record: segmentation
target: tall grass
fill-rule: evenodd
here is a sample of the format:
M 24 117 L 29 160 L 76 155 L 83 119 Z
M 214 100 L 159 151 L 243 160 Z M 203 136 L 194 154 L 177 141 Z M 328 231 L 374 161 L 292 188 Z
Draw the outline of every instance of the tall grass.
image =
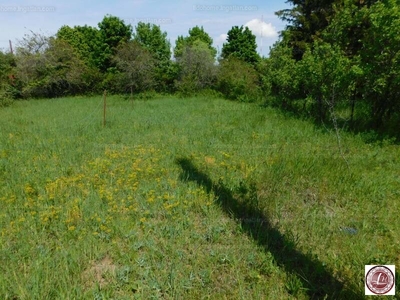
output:
M 102 127 L 102 97 L 76 98 L 18 102 L 0 110 L 0 195 L 0 299 L 72 299 L 227 298 L 252 299 L 363 298 L 363 273 L 365 264 L 399 264 L 399 231 L 399 150 L 397 146 L 381 144 L 365 144 L 361 138 L 342 133 L 345 161 L 337 146 L 335 134 L 314 128 L 312 124 L 282 116 L 277 111 L 259 106 L 205 98 L 178 99 L 173 97 L 130 102 L 116 96 L 108 98 L 107 125 Z

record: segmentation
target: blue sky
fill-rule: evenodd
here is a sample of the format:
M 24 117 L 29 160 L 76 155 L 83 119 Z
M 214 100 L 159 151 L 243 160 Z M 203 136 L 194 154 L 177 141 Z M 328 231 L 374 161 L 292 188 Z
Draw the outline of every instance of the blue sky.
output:
M 27 0 L 11 1 L 5 0 L 0 5 L 0 47 L 4 50 L 8 49 L 10 39 L 15 45 L 25 34 L 29 34 L 30 30 L 53 36 L 62 25 L 74 26 L 79 25 L 87 25 L 96 27 L 107 13 L 118 17 L 135 27 L 138 21 L 153 23 L 161 26 L 162 30 L 167 32 L 173 47 L 178 35 L 188 35 L 188 30 L 196 25 L 205 27 L 204 28 L 214 40 L 214 46 L 221 50 L 226 34 L 232 26 L 247 25 L 257 37 L 258 51 L 265 56 L 269 53 L 269 48 L 278 38 L 278 32 L 284 29 L 285 24 L 274 15 L 275 11 L 290 7 L 284 0 L 270 1 L 266 0 L 262 1 L 256 0 L 248 2 L 234 0 L 222 1 L 198 0 L 174 0 L 170 1 L 152 0 L 118 0 L 112 1 L 98 0 L 40 1 L 31 1 Z

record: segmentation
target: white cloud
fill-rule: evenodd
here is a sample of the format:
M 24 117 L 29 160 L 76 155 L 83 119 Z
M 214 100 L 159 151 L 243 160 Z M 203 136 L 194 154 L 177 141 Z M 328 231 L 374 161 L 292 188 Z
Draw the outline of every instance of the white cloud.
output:
M 227 34 L 220 34 L 215 41 L 215 42 L 219 44 L 220 43 L 225 43 L 227 38 Z
M 259 19 L 252 19 L 252 20 L 246 23 L 245 26 L 246 26 L 251 30 L 253 34 L 259 37 L 276 37 L 278 34 L 275 27 L 270 23 L 266 23 Z

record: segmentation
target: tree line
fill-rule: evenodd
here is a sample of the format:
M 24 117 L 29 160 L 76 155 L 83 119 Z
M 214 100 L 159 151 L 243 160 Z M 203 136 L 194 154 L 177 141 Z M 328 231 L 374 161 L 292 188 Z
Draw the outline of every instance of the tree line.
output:
M 284 109 L 298 114 L 310 116 L 319 122 L 325 122 L 334 118 L 350 129 L 359 130 L 372 129 L 376 132 L 399 136 L 400 114 L 400 37 L 398 33 L 400 29 L 400 4 L 398 0 L 326 0 L 322 1 L 312 0 L 288 0 L 292 5 L 291 9 L 283 10 L 276 13 L 289 24 L 282 33 L 281 39 L 271 50 L 270 57 L 266 62 L 270 93 L 270 102 Z
M 280 38 L 271 48 L 269 57 L 261 57 L 257 54 L 255 37 L 247 27 L 235 26 L 230 29 L 219 56 L 208 33 L 198 26 L 191 28 L 186 36 L 178 36 L 172 51 L 167 35 L 158 25 L 139 22 L 134 29 L 118 17 L 106 15 L 97 27 L 83 26 L 62 26 L 54 36 L 48 37 L 38 33 L 27 34 L 20 42 L 14 54 L 0 52 L 0 98 L 3 104 L 9 99 L 40 97 L 55 97 L 82 94 L 96 94 L 105 89 L 114 93 L 140 93 L 152 91 L 160 93 L 178 93 L 185 96 L 206 92 L 218 93 L 229 99 L 248 102 L 261 101 L 299 115 L 310 117 L 319 122 L 327 122 L 333 118 L 351 129 L 371 128 L 383 131 L 397 132 L 400 118 L 400 89 L 399 50 L 400 8 L 398 0 L 288 0 L 292 7 L 275 13 L 288 24 L 281 33 Z
M 228 33 L 228 41 L 224 44 L 220 59 L 221 63 L 217 63 L 217 51 L 213 46 L 213 40 L 202 27 L 196 26 L 190 29 L 187 36 L 179 36 L 171 54 L 171 45 L 166 33 L 161 30 L 160 26 L 148 23 L 139 22 L 134 29 L 118 17 L 106 15 L 97 27 L 85 26 L 62 26 L 54 36 L 49 37 L 39 33 L 32 32 L 24 36 L 16 49 L 15 54 L 0 52 L 0 98 L 23 98 L 56 97 L 71 95 L 96 94 L 105 89 L 112 93 L 140 93 L 152 91 L 160 93 L 179 93 L 183 95 L 191 95 L 206 91 L 222 92 L 231 98 L 253 101 L 260 95 L 255 92 L 259 87 L 258 81 L 259 77 L 254 66 L 260 59 L 256 51 L 256 39 L 248 28 L 234 26 Z

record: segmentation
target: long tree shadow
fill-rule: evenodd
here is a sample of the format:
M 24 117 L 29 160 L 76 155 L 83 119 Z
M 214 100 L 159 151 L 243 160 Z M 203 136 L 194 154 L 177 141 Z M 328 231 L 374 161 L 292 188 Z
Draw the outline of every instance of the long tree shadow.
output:
M 284 268 L 287 273 L 295 277 L 302 285 L 302 287 L 311 299 L 362 299 L 365 297 L 360 292 L 354 289 L 347 288 L 333 276 L 321 262 L 310 255 L 302 253 L 296 249 L 296 244 L 293 239 L 280 233 L 271 223 L 262 211 L 249 201 L 240 201 L 240 198 L 234 195 L 222 182 L 214 183 L 209 176 L 202 172 L 194 165 L 190 159 L 184 158 L 180 158 L 175 161 L 182 169 L 182 173 L 180 177 L 182 181 L 192 181 L 205 188 L 208 193 L 212 193 L 217 197 L 217 201 L 225 213 L 240 223 L 243 230 L 267 251 L 271 253 L 279 266 Z M 241 188 L 246 190 L 246 186 Z

